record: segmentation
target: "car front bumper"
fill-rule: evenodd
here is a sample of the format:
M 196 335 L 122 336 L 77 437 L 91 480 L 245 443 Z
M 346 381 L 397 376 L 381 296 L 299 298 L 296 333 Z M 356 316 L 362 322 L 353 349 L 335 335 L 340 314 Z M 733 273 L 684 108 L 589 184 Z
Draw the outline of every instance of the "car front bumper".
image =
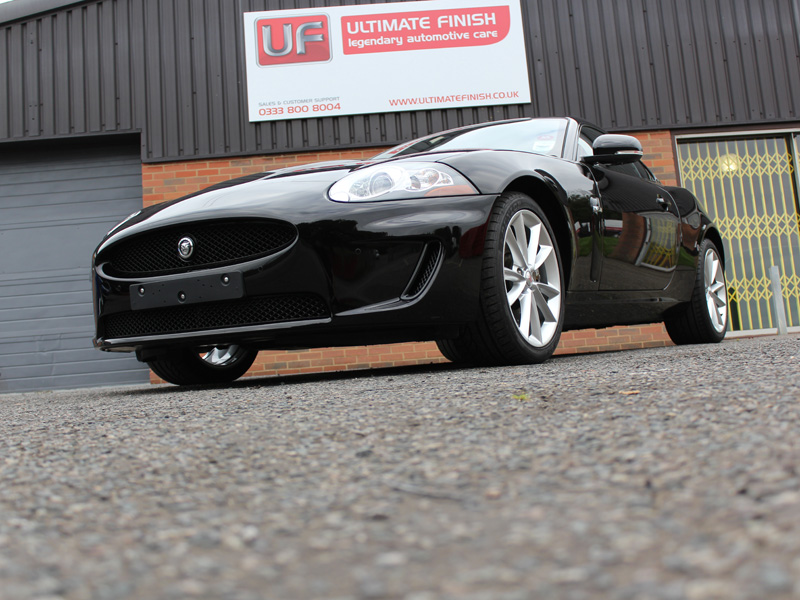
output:
M 290 245 L 271 255 L 243 262 L 164 275 L 119 276 L 104 259 L 113 246 L 126 238 L 125 229 L 111 237 L 100 246 L 92 269 L 96 325 L 95 346 L 108 351 L 139 351 L 177 346 L 213 346 L 237 343 L 259 348 L 290 348 L 433 339 L 475 318 L 485 231 L 495 196 L 483 195 L 367 203 L 359 205 L 326 202 L 324 218 L 308 220 L 308 203 L 300 203 L 294 212 L 288 203 L 274 208 L 263 206 L 229 214 L 222 210 L 199 221 L 183 220 L 189 234 L 198 221 L 206 225 L 231 216 L 276 219 L 295 227 L 297 235 Z M 148 231 L 147 223 L 141 223 L 137 231 Z

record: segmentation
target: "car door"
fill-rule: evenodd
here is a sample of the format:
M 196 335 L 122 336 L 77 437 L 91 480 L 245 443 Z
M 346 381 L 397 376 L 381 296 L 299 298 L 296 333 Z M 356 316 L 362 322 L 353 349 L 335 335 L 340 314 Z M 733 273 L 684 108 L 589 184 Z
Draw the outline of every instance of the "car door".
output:
M 603 262 L 599 290 L 662 290 L 670 283 L 677 264 L 680 240 L 680 221 L 676 204 L 671 196 L 657 181 L 642 163 L 633 163 L 624 165 L 607 166 L 597 165 L 591 169 L 597 183 L 600 199 Z M 602 132 L 585 126 L 581 130 L 578 157 L 591 153 L 591 142 Z

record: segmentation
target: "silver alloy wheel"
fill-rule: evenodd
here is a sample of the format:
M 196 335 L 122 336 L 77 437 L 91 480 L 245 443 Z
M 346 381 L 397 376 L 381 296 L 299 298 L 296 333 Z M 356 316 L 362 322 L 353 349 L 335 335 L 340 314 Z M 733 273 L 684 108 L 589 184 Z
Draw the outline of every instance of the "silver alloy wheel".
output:
M 728 306 L 727 293 L 721 261 L 715 250 L 710 248 L 705 252 L 704 263 L 704 284 L 707 307 L 712 326 L 720 334 L 725 330 L 727 323 L 727 312 Z
M 239 345 L 230 345 L 228 346 L 223 346 L 215 347 L 206 352 L 200 352 L 200 359 L 212 366 L 219 367 L 226 366 L 236 361 L 239 353 Z
M 538 348 L 543 347 L 552 341 L 557 332 L 561 308 L 561 282 L 558 260 L 550 235 L 540 218 L 530 210 L 521 210 L 512 217 L 506 230 L 504 242 L 504 277 L 508 303 L 518 330 L 529 344 Z

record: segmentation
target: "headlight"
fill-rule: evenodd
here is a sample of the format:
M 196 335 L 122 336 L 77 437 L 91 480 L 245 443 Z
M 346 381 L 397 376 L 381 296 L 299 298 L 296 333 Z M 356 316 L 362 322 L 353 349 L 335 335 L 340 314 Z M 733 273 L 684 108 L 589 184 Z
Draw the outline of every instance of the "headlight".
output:
M 466 178 L 450 167 L 437 163 L 403 162 L 372 166 L 353 172 L 334 184 L 330 189 L 328 194 L 331 200 L 339 202 L 355 202 L 381 200 L 394 200 L 438 196 L 470 195 L 479 193 Z

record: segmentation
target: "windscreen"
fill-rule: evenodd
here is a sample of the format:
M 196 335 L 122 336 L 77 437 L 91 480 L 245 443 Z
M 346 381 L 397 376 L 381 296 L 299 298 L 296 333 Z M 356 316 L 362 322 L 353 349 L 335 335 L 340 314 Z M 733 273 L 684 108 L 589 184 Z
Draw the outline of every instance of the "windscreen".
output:
M 512 122 L 492 123 L 456 129 L 432 135 L 399 145 L 378 155 L 373 158 L 387 158 L 433 151 L 445 151 L 479 149 L 514 150 L 561 157 L 564 135 L 567 123 L 566 119 L 530 119 Z

